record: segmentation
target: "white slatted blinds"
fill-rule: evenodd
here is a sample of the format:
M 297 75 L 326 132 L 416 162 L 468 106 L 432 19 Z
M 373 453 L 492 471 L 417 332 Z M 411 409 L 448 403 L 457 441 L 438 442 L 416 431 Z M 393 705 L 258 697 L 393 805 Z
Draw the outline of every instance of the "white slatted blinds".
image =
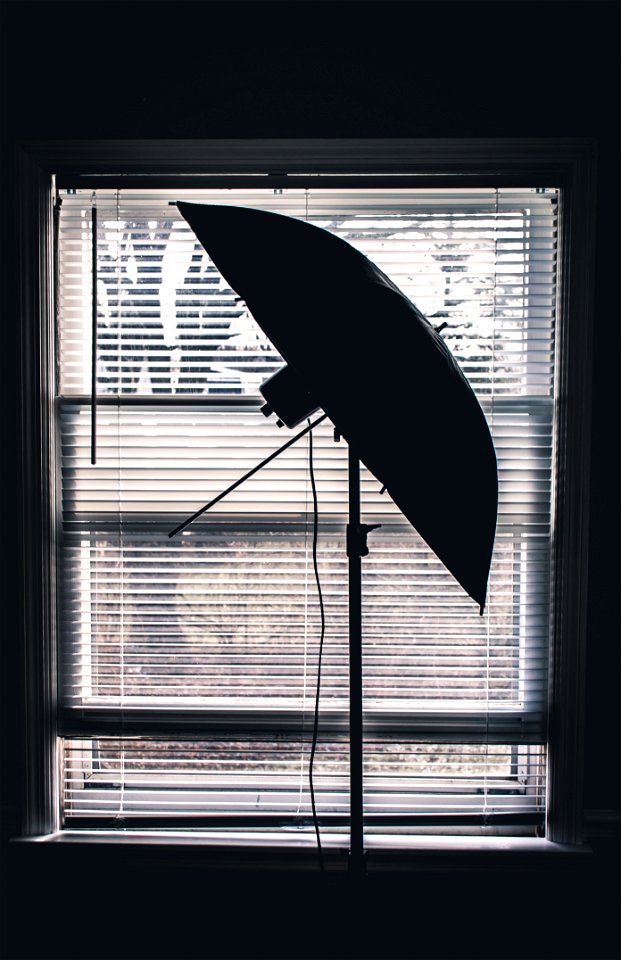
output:
M 307 771 L 317 668 L 319 606 L 312 566 L 312 499 L 305 437 L 172 541 L 167 532 L 285 441 L 282 432 L 260 414 L 259 386 L 282 362 L 170 202 L 178 199 L 255 206 L 305 218 L 339 234 L 378 263 L 436 325 L 448 323 L 442 334 L 480 398 L 493 434 L 499 461 L 499 524 L 484 618 L 371 477 L 363 472 L 363 520 L 380 524 L 363 564 L 363 603 L 365 718 L 365 807 L 369 831 L 460 829 L 495 818 L 509 832 L 540 822 L 545 805 L 545 760 L 558 196 L 556 190 L 348 188 L 331 189 L 63 192 L 59 229 L 58 426 L 62 504 L 60 676 L 64 723 L 64 815 L 67 826 L 124 822 L 147 825 L 291 829 L 309 824 Z M 320 734 L 316 766 L 318 813 L 326 830 L 342 831 L 348 810 L 347 707 L 347 566 L 344 537 L 347 503 L 347 453 L 327 422 L 314 431 L 314 463 L 320 510 L 318 562 L 326 612 Z M 90 464 L 91 310 L 94 277 L 97 301 L 97 463 Z M 398 345 L 378 317 L 377 364 L 388 364 Z M 97 206 L 97 263 L 93 274 L 91 220 L 92 204 Z M 404 469 L 410 468 L 416 445 L 409 441 L 403 452 Z

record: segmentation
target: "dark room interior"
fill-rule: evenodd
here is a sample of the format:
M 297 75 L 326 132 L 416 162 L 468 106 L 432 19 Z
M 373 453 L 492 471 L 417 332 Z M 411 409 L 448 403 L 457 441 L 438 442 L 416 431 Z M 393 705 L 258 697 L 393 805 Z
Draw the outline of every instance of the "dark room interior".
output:
M 4 0 L 1 5 L 3 214 L 2 218 L 4 447 L 2 674 L 2 956 L 8 960 L 111 960 L 324 958 L 328 960 L 415 960 L 613 960 L 620 955 L 619 716 L 619 435 L 619 252 L 620 4 L 601 0 L 481 2 L 342 1 L 288 2 L 228 0 L 49 2 Z M 490 857 L 474 848 L 462 858 L 440 853 L 400 858 L 359 880 L 338 869 L 323 876 L 283 847 L 267 861 L 253 848 L 222 858 L 216 848 L 95 843 L 53 844 L 19 842 L 28 797 L 24 783 L 30 745 L 22 720 L 27 685 L 20 645 L 27 606 L 14 553 L 19 534 L 14 507 L 22 481 L 18 311 L 17 307 L 14 190 L 19 145 L 36 141 L 137 141 L 170 141 L 255 140 L 474 141 L 489 139 L 581 141 L 596 157 L 591 438 L 583 730 L 582 848 L 545 855 L 510 852 Z

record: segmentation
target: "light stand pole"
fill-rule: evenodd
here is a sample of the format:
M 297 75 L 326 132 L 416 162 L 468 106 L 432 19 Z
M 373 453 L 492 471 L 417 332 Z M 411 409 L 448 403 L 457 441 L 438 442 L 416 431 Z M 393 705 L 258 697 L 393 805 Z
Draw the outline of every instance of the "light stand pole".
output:
M 353 876 L 361 876 L 364 871 L 363 790 L 363 759 L 362 640 L 361 578 L 362 570 L 360 547 L 360 467 L 358 458 L 349 446 L 348 452 L 349 518 L 347 533 L 349 620 L 349 727 L 350 749 L 350 836 L 349 869 Z
M 349 870 L 353 877 L 362 877 L 365 871 L 364 846 L 363 719 L 362 657 L 362 558 L 368 554 L 367 534 L 381 525 L 361 525 L 360 504 L 360 461 L 350 445 L 348 451 L 348 476 L 349 512 L 347 530 L 349 616 L 349 710 L 350 764 L 350 837 Z

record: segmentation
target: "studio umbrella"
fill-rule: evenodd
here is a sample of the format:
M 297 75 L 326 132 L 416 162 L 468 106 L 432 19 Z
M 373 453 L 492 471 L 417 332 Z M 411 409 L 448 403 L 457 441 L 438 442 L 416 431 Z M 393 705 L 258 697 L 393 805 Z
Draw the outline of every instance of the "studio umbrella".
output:
M 344 240 L 303 220 L 249 208 L 179 202 L 177 207 L 216 266 L 287 363 L 284 373 L 273 378 L 274 410 L 279 416 L 280 386 L 285 394 L 294 383 L 299 401 L 288 426 L 320 406 L 354 452 L 388 492 L 399 509 L 483 612 L 497 517 L 497 463 L 489 428 L 478 400 L 440 335 L 407 296 L 367 257 Z M 269 381 L 263 392 L 271 404 Z

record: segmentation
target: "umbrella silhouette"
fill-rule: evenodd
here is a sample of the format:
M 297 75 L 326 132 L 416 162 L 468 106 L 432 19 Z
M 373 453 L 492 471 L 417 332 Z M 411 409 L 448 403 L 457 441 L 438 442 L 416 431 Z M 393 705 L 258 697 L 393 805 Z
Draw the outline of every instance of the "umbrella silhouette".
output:
M 178 202 L 177 207 L 231 288 L 245 301 L 249 311 L 287 363 L 286 385 L 295 383 L 299 400 L 298 420 L 320 406 L 362 462 L 385 487 L 403 514 L 483 612 L 496 526 L 498 489 L 496 456 L 488 425 L 478 400 L 440 335 L 412 302 L 372 261 L 345 240 L 303 220 L 250 208 Z M 263 394 L 270 399 L 269 380 Z

